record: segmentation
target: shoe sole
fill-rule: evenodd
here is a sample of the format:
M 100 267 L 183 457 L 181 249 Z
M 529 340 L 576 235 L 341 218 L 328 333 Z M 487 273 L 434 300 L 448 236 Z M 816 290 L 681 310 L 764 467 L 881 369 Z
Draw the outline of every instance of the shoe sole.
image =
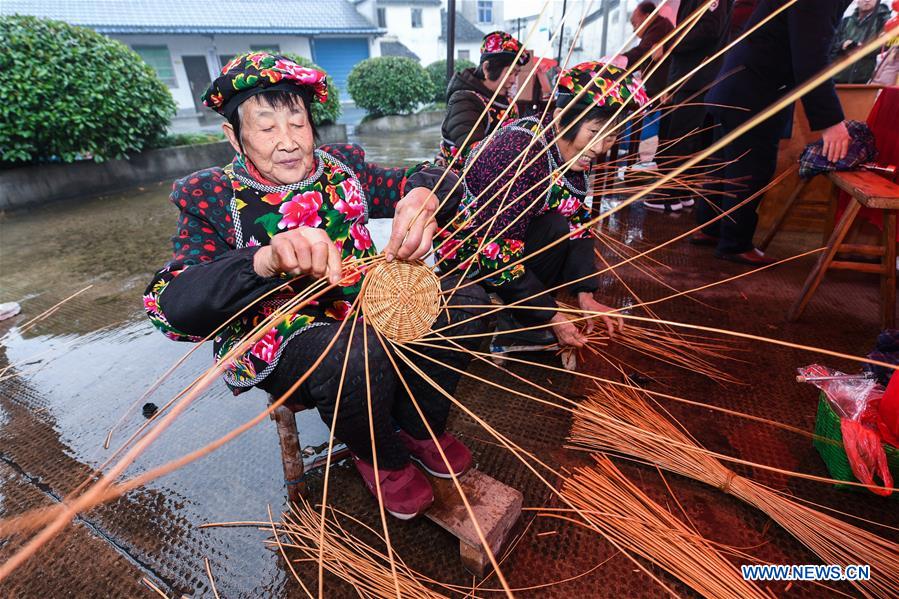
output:
M 679 212 L 683 209 L 682 205 L 677 208 L 673 208 L 669 206 L 655 206 L 647 205 L 644 201 L 644 208 L 648 210 L 665 213 L 674 213 Z
M 774 260 L 757 262 L 746 260 L 739 258 L 735 255 L 718 252 L 715 253 L 716 258 L 727 261 L 739 264 L 759 267 L 768 266 L 774 263 Z
M 433 503 L 433 497 L 431 501 L 424 509 L 418 512 L 410 514 L 395 512 L 390 510 L 385 507 L 385 511 L 386 511 L 392 516 L 400 520 L 406 521 L 418 517 L 429 509 Z
M 446 479 L 451 479 L 453 476 L 447 473 L 442 473 L 431 470 L 423 461 L 413 455 L 410 455 L 410 459 L 416 463 L 424 470 L 429 474 L 437 478 Z M 462 476 L 471 466 L 459 473 L 454 473 L 455 477 Z

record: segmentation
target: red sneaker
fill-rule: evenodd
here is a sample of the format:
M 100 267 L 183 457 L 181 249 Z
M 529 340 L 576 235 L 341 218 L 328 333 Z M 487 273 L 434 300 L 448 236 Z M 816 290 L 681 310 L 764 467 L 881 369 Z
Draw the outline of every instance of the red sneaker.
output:
M 390 470 L 379 468 L 380 489 L 383 499 L 385 510 L 395 517 L 402 520 L 408 520 L 417 516 L 424 512 L 434 501 L 433 489 L 427 479 L 416 467 L 410 463 L 401 469 L 395 470 Z M 373 465 L 352 454 L 353 462 L 373 496 L 377 499 L 377 487 L 375 483 L 375 474 Z
M 433 440 L 429 439 L 419 440 L 412 437 L 403 430 L 398 430 L 397 434 L 409 451 L 413 460 L 419 463 L 427 472 L 436 477 L 450 479 L 451 475 Z M 459 441 L 449 433 L 445 433 L 437 438 L 452 469 L 453 474 L 460 476 L 471 466 L 472 456 L 469 450 Z

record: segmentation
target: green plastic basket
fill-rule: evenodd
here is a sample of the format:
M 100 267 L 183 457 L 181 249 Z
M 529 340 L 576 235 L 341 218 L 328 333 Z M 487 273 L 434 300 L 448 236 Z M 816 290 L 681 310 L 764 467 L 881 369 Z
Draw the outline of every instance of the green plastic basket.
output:
M 843 481 L 858 482 L 852 471 L 847 455 L 844 449 L 840 425 L 840 419 L 831 407 L 823 392 L 819 400 L 815 429 L 816 435 L 836 442 L 832 443 L 816 438 L 812 442 L 824 461 L 832 478 Z M 894 487 L 899 483 L 899 450 L 888 444 L 884 444 L 888 465 L 894 479 Z M 838 484 L 837 487 L 851 489 L 856 491 L 869 492 L 862 487 Z M 893 498 L 899 497 L 899 493 L 892 493 Z

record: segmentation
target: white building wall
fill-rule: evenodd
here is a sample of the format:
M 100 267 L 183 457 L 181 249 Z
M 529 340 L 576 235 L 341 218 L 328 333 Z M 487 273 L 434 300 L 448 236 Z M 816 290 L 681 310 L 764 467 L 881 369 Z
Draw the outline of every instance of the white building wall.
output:
M 423 65 L 427 65 L 445 56 L 445 47 L 442 53 L 439 39 L 441 28 L 440 8 L 436 6 L 427 6 L 390 5 L 379 8 L 386 8 L 386 27 L 389 34 L 381 39 L 385 41 L 399 41 L 419 56 Z M 413 28 L 411 13 L 413 8 L 422 10 L 422 28 Z
M 278 45 L 280 51 L 294 53 L 312 59 L 309 38 L 304 36 L 226 35 L 203 36 L 197 35 L 109 35 L 114 38 L 130 46 L 165 46 L 169 49 L 175 77 L 175 84 L 169 87 L 180 112 L 189 114 L 195 111 L 194 102 L 182 58 L 186 55 L 201 55 L 206 56 L 211 78 L 217 76 L 221 67 L 218 57 L 222 55 L 233 55 L 248 51 L 251 45 Z

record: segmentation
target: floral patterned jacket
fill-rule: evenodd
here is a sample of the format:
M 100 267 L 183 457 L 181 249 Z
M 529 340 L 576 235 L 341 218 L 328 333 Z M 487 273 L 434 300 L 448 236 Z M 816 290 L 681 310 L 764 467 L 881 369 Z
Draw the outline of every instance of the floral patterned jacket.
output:
M 424 163 L 410 169 L 384 168 L 366 162 L 364 152 L 358 145 L 332 145 L 316 150 L 315 171 L 307 179 L 292 186 L 277 187 L 263 184 L 238 155 L 228 166 L 204 169 L 175 182 L 170 199 L 180 211 L 171 260 L 154 277 L 143 296 L 144 307 L 152 323 L 172 340 L 199 342 L 245 308 L 254 304 L 215 335 L 214 352 L 218 362 L 239 340 L 303 288 L 296 282 L 258 302 L 261 297 L 284 283 L 282 277 L 264 278 L 255 273 L 252 259 L 260 246 L 267 245 L 276 233 L 302 226 L 324 228 L 344 258 L 369 256 L 377 253 L 365 224 L 368 218 L 390 218 L 406 190 L 418 187 L 434 189 L 444 169 Z M 285 345 L 308 328 L 345 319 L 362 280 L 357 280 L 277 323 L 261 339 L 226 366 L 225 381 L 236 395 L 261 382 L 275 367 Z M 458 180 L 449 172 L 436 193 L 441 200 Z M 461 191 L 444 206 L 438 220 L 454 215 Z
M 587 179 L 584 173 L 571 171 L 561 175 L 562 157 L 557 148 L 552 130 L 538 134 L 552 119 L 551 113 L 542 122 L 534 116 L 508 122 L 498 131 L 485 148 L 473 151 L 472 155 L 480 151 L 481 155 L 471 166 L 463 181 L 463 197 L 438 252 L 443 262 L 442 269 L 458 267 L 472 277 L 481 273 L 490 275 L 484 282 L 507 303 L 528 299 L 521 305 L 550 308 L 556 305 L 548 293 L 533 298 L 547 287 L 522 263 L 510 268 L 504 267 L 517 261 L 536 248 L 526 248 L 526 234 L 532 219 L 549 212 L 557 212 L 566 217 L 571 234 L 569 243 L 573 244 L 564 268 L 566 280 L 585 279 L 568 287 L 571 292 L 594 291 L 599 287 L 595 277 L 583 278 L 596 271 L 592 240 L 588 230 L 580 230 L 581 225 L 590 220 L 590 209 L 585 203 L 587 192 Z M 515 315 L 523 320 L 547 321 L 555 314 L 549 310 L 523 310 Z

